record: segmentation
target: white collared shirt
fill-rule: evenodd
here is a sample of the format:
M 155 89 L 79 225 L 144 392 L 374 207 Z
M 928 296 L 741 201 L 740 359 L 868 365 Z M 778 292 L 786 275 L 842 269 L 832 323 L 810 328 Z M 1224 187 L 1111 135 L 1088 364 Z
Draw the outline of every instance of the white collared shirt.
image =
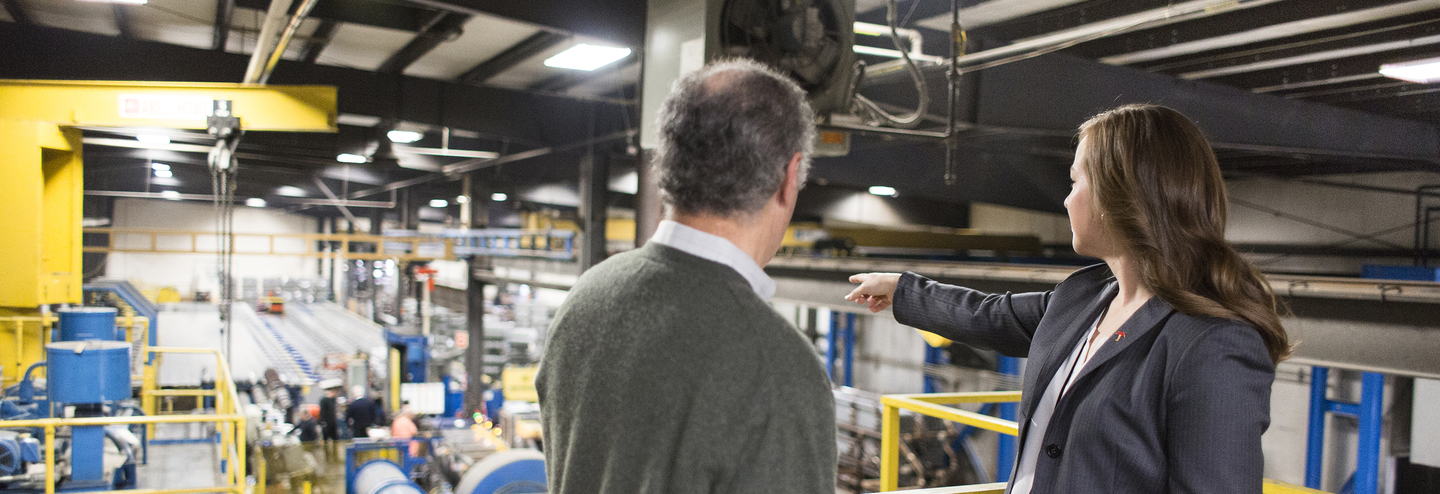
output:
M 704 259 L 725 265 L 733 269 L 748 281 L 755 293 L 763 300 L 768 301 L 776 292 L 776 284 L 751 257 L 727 239 L 693 228 L 671 220 L 663 220 L 650 240 Z

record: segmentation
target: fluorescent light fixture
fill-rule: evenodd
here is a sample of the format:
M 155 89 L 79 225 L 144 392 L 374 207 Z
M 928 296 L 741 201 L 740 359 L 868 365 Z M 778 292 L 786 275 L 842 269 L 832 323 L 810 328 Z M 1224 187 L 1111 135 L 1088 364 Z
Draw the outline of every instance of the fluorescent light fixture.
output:
M 491 200 L 497 202 L 505 202 L 508 198 L 507 194 L 498 192 L 491 195 Z
M 146 4 L 148 0 L 81 0 L 79 1 L 98 3 L 111 3 L 128 4 L 141 5 Z
M 861 22 L 855 22 L 853 25 L 853 33 L 872 36 L 890 36 L 890 30 L 887 25 L 876 24 Z
M 421 140 L 423 134 L 419 132 L 402 130 L 391 130 L 387 132 L 387 136 L 392 142 L 404 144 L 409 144 Z
M 265 207 L 267 203 L 263 198 L 249 198 L 245 201 L 245 205 L 250 207 L 261 208 Z
M 160 178 L 168 178 L 173 177 L 173 172 L 167 169 L 163 170 L 158 169 L 154 171 L 154 176 Z
M 465 195 L 460 195 L 455 198 L 455 202 L 458 204 L 466 204 L 470 202 L 470 198 Z
M 360 164 L 365 163 L 369 160 L 364 156 L 348 153 L 338 154 L 336 158 L 337 162 Z
M 275 190 L 275 194 L 288 197 L 304 197 L 308 195 L 304 189 L 292 186 L 280 186 Z
M 152 163 L 151 168 L 156 171 L 171 171 L 171 166 L 167 164 L 159 163 Z
M 176 191 L 172 190 L 165 190 L 160 193 L 161 197 L 168 200 L 180 200 L 180 193 Z
M 449 205 L 448 201 L 444 199 L 434 199 L 429 202 L 429 206 L 433 208 L 444 208 Z
M 549 67 L 589 71 L 591 71 L 631 55 L 631 48 L 598 46 L 581 43 L 545 60 L 544 64 Z
M 881 196 L 895 196 L 897 192 L 893 187 L 885 186 L 871 186 L 868 190 L 870 194 Z
M 1440 57 L 1393 64 L 1383 64 L 1378 72 L 1386 77 L 1424 84 L 1440 82 Z
M 170 137 L 163 135 L 141 134 L 136 136 L 137 140 L 143 143 L 152 144 L 170 144 Z

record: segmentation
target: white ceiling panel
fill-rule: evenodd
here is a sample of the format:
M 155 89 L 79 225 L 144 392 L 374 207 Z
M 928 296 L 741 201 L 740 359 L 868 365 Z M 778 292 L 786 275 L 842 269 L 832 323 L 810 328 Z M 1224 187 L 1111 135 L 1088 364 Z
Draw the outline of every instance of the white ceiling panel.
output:
M 119 30 L 114 21 L 113 4 L 64 0 L 23 0 L 19 3 L 26 14 L 38 25 L 114 36 L 119 34 Z
M 539 31 L 525 24 L 489 16 L 479 15 L 472 18 L 464 27 L 463 34 L 457 39 L 441 44 L 411 65 L 405 72 L 408 75 L 447 80 L 453 80 L 474 66 L 491 58 Z
M 574 71 L 570 69 L 561 69 L 544 66 L 545 60 L 578 44 L 583 43 L 613 45 L 613 43 L 605 43 L 594 40 L 574 39 L 568 42 L 559 44 L 524 61 L 490 79 L 486 84 L 522 89 L 556 75 Z
M 338 25 L 330 42 L 317 60 L 319 64 L 349 67 L 372 71 L 379 67 L 389 56 L 400 49 L 414 38 L 415 34 L 411 32 L 345 23 Z
M 128 7 L 132 30 L 137 38 L 198 48 L 207 49 L 212 47 L 216 3 L 191 0 L 149 0 L 148 4 Z

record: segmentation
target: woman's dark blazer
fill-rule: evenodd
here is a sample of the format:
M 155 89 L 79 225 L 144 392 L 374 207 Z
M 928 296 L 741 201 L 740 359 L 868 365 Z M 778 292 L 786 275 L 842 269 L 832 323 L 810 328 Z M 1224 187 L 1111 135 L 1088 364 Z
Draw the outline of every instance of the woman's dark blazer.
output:
M 1263 457 L 1260 438 L 1269 425 L 1269 399 L 1275 370 L 1262 339 L 1252 326 L 1236 320 L 1181 314 L 1156 296 L 1144 304 L 1092 358 L 1057 405 L 1038 456 L 1033 493 L 1172 493 L 1259 494 L 1262 490 Z M 1028 357 L 1019 420 L 1022 446 L 1029 421 L 1047 384 L 1118 291 L 1115 279 L 1105 264 L 1080 269 L 1047 293 L 989 294 L 962 287 L 938 283 L 912 273 L 902 274 L 894 296 L 894 315 L 900 323 L 1012 357 Z

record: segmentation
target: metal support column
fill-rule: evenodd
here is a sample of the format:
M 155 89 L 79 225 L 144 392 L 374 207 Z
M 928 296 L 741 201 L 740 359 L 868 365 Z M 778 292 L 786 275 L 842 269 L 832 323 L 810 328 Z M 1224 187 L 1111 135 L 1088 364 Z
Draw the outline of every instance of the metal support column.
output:
M 637 167 L 637 183 L 635 225 L 635 247 L 641 247 L 652 237 L 662 218 L 662 203 L 659 190 L 657 173 L 653 170 L 652 163 L 655 154 L 653 150 L 644 150 L 641 154 Z
M 1356 494 L 1376 494 L 1378 487 L 1378 477 L 1380 454 L 1380 439 L 1382 434 L 1384 374 L 1367 372 L 1362 374 L 1361 401 L 1357 403 L 1329 399 L 1327 395 L 1328 385 L 1328 367 L 1312 366 L 1310 411 L 1306 461 L 1306 487 L 1320 489 L 1323 459 L 1326 413 L 1356 418 L 1359 425 L 1357 447 L 1357 461 L 1356 470 L 1341 491 Z
M 484 282 L 470 274 L 466 290 L 466 322 L 468 345 L 465 352 L 466 386 L 464 398 L 464 411 L 467 416 L 484 408 L 484 394 L 488 386 L 484 385 L 485 367 L 484 359 L 485 347 L 484 308 Z M 488 268 L 489 258 L 476 257 L 471 260 L 471 273 L 476 267 Z
M 609 160 L 608 152 L 596 152 L 592 146 L 580 163 L 580 188 L 581 202 L 579 210 L 583 235 L 579 258 L 579 267 L 582 272 L 604 260 L 607 255 L 607 237 L 606 233 L 608 204 Z
M 948 358 L 944 348 L 934 347 L 927 343 L 925 346 L 924 363 L 927 365 L 945 365 L 949 363 Z M 932 376 L 922 371 L 923 379 L 923 389 L 924 393 L 938 393 L 942 391 L 938 378 Z

